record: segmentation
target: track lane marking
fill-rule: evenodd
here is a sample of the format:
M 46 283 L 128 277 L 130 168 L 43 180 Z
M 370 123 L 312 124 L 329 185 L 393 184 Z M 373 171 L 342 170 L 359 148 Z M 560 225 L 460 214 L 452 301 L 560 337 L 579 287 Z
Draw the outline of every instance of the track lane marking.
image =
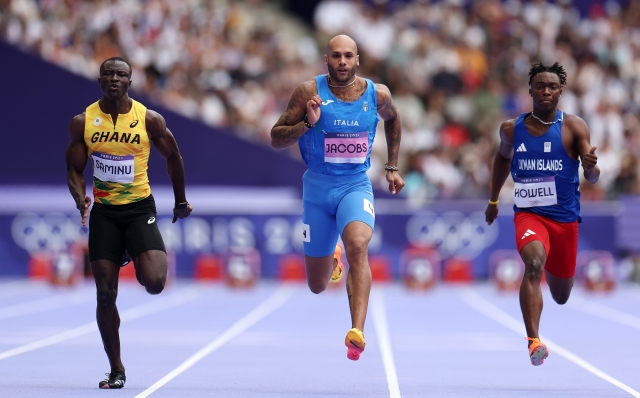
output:
M 392 398 L 401 398 L 398 379 L 391 345 L 387 318 L 385 308 L 383 290 L 379 287 L 374 287 L 371 292 L 371 309 L 375 328 L 387 380 L 390 396 Z
M 205 346 L 199 350 L 181 364 L 134 398 L 143 398 L 148 396 L 193 366 L 208 355 L 224 345 L 283 305 L 293 294 L 297 289 L 290 285 L 283 285 L 276 290 L 268 299 L 260 304 Z
M 459 295 L 464 302 L 479 312 L 521 335 L 526 337 L 526 331 L 523 323 L 517 320 L 496 306 L 487 301 L 476 292 L 469 288 L 461 291 Z M 543 340 L 550 350 L 598 377 L 610 383 L 635 397 L 640 398 L 640 392 L 637 391 L 594 366 L 582 358 L 541 335 L 539 339 Z
M 198 297 L 199 293 L 193 287 L 187 287 L 172 294 L 147 303 L 136 306 L 123 311 L 120 314 L 121 322 L 126 322 L 169 309 L 181 305 Z M 56 334 L 52 336 L 23 345 L 0 353 L 0 360 L 49 346 L 88 334 L 99 330 L 95 320 L 78 327 Z

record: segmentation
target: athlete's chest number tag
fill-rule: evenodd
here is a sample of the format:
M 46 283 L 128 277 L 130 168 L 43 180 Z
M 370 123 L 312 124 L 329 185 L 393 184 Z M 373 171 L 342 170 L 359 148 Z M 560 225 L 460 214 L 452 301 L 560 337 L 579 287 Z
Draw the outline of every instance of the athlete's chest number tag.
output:
M 555 178 L 554 176 L 549 176 L 547 177 L 514 178 L 515 185 L 514 194 L 514 202 L 517 207 L 522 208 L 556 205 L 557 201 Z
M 324 138 L 324 161 L 330 163 L 364 163 L 367 157 L 369 151 L 368 142 L 368 132 L 354 132 L 344 133 L 325 133 Z
M 134 155 L 119 156 L 95 152 L 92 155 L 94 167 L 94 177 L 102 181 L 109 182 L 128 183 L 132 183 L 134 179 Z

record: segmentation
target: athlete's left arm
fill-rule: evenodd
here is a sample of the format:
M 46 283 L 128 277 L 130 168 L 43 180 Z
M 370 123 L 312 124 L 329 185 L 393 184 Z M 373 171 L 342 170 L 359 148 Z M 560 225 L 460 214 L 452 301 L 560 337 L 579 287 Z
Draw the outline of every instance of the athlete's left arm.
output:
M 399 113 L 393 102 L 389 89 L 384 84 L 376 84 L 377 106 L 377 112 L 384 121 L 384 127 L 387 144 L 388 156 L 388 165 L 397 167 L 399 150 L 401 138 L 401 123 Z M 403 180 L 397 171 L 386 171 L 386 178 L 389 183 L 389 191 L 393 194 L 399 193 L 405 184 Z
M 570 125 L 574 134 L 574 140 L 584 171 L 584 176 L 586 180 L 594 184 L 598 181 L 600 174 L 600 170 L 597 164 L 597 156 L 595 153 L 597 147 L 590 145 L 590 132 L 586 123 L 582 118 L 575 116 L 571 116 L 567 121 Z
M 186 201 L 185 184 L 185 176 L 183 160 L 180 154 L 177 143 L 172 133 L 166 126 L 165 120 L 158 112 L 147 110 L 145 121 L 148 134 L 155 147 L 159 153 L 167 162 L 168 172 L 173 188 L 175 200 L 175 205 L 173 210 L 174 216 L 172 222 L 175 223 L 179 217 L 181 219 L 188 217 L 192 210 L 192 206 Z M 181 203 L 186 203 L 186 206 L 177 206 Z

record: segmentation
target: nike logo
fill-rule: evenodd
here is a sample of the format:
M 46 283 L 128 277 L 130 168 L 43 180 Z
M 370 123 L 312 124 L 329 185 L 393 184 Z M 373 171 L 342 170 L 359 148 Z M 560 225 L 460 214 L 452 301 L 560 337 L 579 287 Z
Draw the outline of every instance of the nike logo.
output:
M 324 101 L 323 100 L 322 105 L 326 105 L 325 106 L 335 101 L 331 100 L 326 100 L 328 101 Z
M 303 231 L 304 238 L 308 237 L 307 236 L 307 231 Z
M 130 128 L 133 128 L 137 126 L 138 122 L 138 120 L 136 120 L 130 124 Z
M 360 349 L 362 348 L 360 347 L 351 340 L 350 339 L 350 344 L 354 346 L 355 348 Z
M 148 219 L 148 224 L 151 224 L 155 222 L 155 217 L 150 217 L 149 221 Z

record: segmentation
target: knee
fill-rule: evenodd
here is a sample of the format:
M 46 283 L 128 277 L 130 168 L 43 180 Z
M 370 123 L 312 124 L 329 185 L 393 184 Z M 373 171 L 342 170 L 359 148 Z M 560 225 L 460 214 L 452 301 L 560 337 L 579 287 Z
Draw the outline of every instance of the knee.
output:
M 541 281 L 544 268 L 544 264 L 539 258 L 534 258 L 529 260 L 525 261 L 525 277 L 531 280 L 537 281 Z
M 320 281 L 314 281 L 308 280 L 308 285 L 312 293 L 317 294 L 319 294 L 326 290 L 327 284 Z
M 567 303 L 569 299 L 570 295 L 570 291 L 554 291 L 552 288 L 551 293 L 552 297 L 555 302 L 560 305 L 563 305 Z
M 347 257 L 358 256 L 366 255 L 368 248 L 368 239 L 361 237 L 356 237 L 348 240 L 345 244 L 345 248 Z
M 98 307 L 106 309 L 115 306 L 116 299 L 117 293 L 115 289 L 99 289 L 97 292 L 97 303 Z
M 152 281 L 145 282 L 145 289 L 149 294 L 156 295 L 162 292 L 164 288 L 165 284 L 165 279 L 163 278 L 157 278 Z

